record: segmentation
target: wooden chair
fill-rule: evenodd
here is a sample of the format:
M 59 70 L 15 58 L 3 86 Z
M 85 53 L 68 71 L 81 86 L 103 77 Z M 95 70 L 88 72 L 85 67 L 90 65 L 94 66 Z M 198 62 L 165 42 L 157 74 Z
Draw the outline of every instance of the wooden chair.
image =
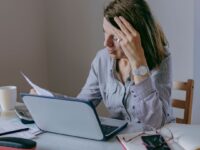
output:
M 172 103 L 172 107 L 183 109 L 184 109 L 184 115 L 183 119 L 181 118 L 176 118 L 176 122 L 179 123 L 187 124 L 191 124 L 192 108 L 193 94 L 194 80 L 190 79 L 188 79 L 187 82 L 183 82 L 175 81 L 173 83 L 173 90 L 181 90 L 186 92 L 186 98 L 184 100 L 178 99 L 173 99 Z

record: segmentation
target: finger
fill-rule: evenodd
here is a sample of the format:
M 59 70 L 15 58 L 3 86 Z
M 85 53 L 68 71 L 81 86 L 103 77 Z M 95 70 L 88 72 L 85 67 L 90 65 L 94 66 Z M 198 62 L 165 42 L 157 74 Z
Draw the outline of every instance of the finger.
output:
M 105 21 L 105 25 L 109 28 L 110 28 L 110 29 L 116 37 L 118 40 L 119 38 L 118 42 L 124 39 L 125 37 L 125 35 L 118 29 L 114 26 L 105 18 L 104 17 Z
M 120 42 L 122 40 L 126 39 L 125 35 L 118 29 L 114 26 L 105 18 L 104 17 L 105 21 L 105 25 L 109 28 L 110 28 L 110 31 L 111 29 L 114 35 L 114 37 L 115 35 L 117 39 L 120 39 L 116 41 Z
M 120 17 L 115 17 L 114 19 L 117 24 L 120 28 L 123 33 L 127 36 L 131 36 L 129 30 L 127 28 L 119 18 Z
M 124 25 L 125 25 L 129 32 L 133 34 L 135 36 L 136 36 L 138 32 L 134 29 L 134 28 L 124 17 L 120 16 L 119 18 Z
M 35 95 L 36 95 L 36 91 L 34 89 L 30 89 L 30 92 L 28 93 Z
M 123 33 L 118 29 L 114 27 L 113 30 L 115 36 L 119 39 L 118 42 L 120 42 L 122 40 L 126 40 L 126 36 L 123 34 L 125 33 Z

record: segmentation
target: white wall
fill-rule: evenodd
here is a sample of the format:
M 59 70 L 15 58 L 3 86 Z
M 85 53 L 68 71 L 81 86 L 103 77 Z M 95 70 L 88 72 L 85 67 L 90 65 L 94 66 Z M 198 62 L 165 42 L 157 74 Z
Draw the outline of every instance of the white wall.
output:
M 199 117 L 200 109 L 200 66 L 199 68 L 200 60 L 200 27 L 200 0 L 195 0 L 194 3 L 194 13 L 195 11 L 194 17 L 195 21 L 194 22 L 194 31 L 195 29 L 194 36 L 194 77 L 195 83 L 194 94 L 194 98 L 193 107 L 196 109 L 193 109 L 193 123 L 200 123 L 200 115 Z
M 19 72 L 23 71 L 29 75 L 36 82 L 40 84 L 45 87 L 47 86 L 47 74 L 46 51 L 45 23 L 45 13 L 43 0 L 0 0 L 0 86 L 7 85 L 18 85 L 18 92 L 26 91 L 30 88 L 21 76 Z
M 200 53 L 199 52 L 200 47 L 199 42 L 200 27 L 199 18 L 200 11 L 199 10 L 200 4 L 200 0 L 169 0 L 165 1 L 155 0 L 148 0 L 149 3 L 157 19 L 160 23 L 164 30 L 167 36 L 170 46 L 170 50 L 172 55 L 173 61 L 173 80 L 186 80 L 189 78 L 193 78 L 195 81 L 194 95 L 193 104 L 193 108 L 192 123 L 200 123 L 200 118 L 197 116 L 200 112 L 199 107 L 200 109 L 200 101 L 199 103 L 200 95 L 198 89 L 199 89 L 200 71 L 198 66 Z M 174 113 L 179 113 L 178 111 Z
M 169 49 L 172 55 L 173 65 L 173 74 L 174 80 L 186 80 L 189 78 L 193 78 L 193 71 L 194 43 L 194 10 L 193 12 L 194 8 L 193 0 L 187 1 L 189 0 L 169 0 L 165 1 L 155 0 L 148 0 L 148 1 L 155 16 L 163 28 L 164 31 L 168 39 L 169 43 Z M 186 59 L 187 57 L 187 62 L 185 61 Z

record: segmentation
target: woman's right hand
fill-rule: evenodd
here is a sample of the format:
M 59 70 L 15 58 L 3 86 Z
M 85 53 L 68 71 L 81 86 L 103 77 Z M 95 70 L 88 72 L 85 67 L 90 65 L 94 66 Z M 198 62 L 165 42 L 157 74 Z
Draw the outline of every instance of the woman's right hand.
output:
M 30 89 L 29 94 L 36 95 L 38 94 L 36 93 L 35 89 L 31 88 L 33 89 Z

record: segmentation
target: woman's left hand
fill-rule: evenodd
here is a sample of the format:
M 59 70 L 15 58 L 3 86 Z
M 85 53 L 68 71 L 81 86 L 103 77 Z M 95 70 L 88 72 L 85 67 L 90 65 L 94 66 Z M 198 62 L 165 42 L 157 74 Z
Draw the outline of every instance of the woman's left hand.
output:
M 145 57 L 143 48 L 141 42 L 140 35 L 131 25 L 126 19 L 120 16 L 121 17 L 115 17 L 114 19 L 117 24 L 120 28 L 122 30 L 120 30 L 115 27 L 111 25 L 113 31 L 115 35 L 118 39 L 118 41 L 122 49 L 129 60 L 130 64 L 132 68 L 132 69 L 136 68 L 141 65 L 147 65 L 146 59 Z

